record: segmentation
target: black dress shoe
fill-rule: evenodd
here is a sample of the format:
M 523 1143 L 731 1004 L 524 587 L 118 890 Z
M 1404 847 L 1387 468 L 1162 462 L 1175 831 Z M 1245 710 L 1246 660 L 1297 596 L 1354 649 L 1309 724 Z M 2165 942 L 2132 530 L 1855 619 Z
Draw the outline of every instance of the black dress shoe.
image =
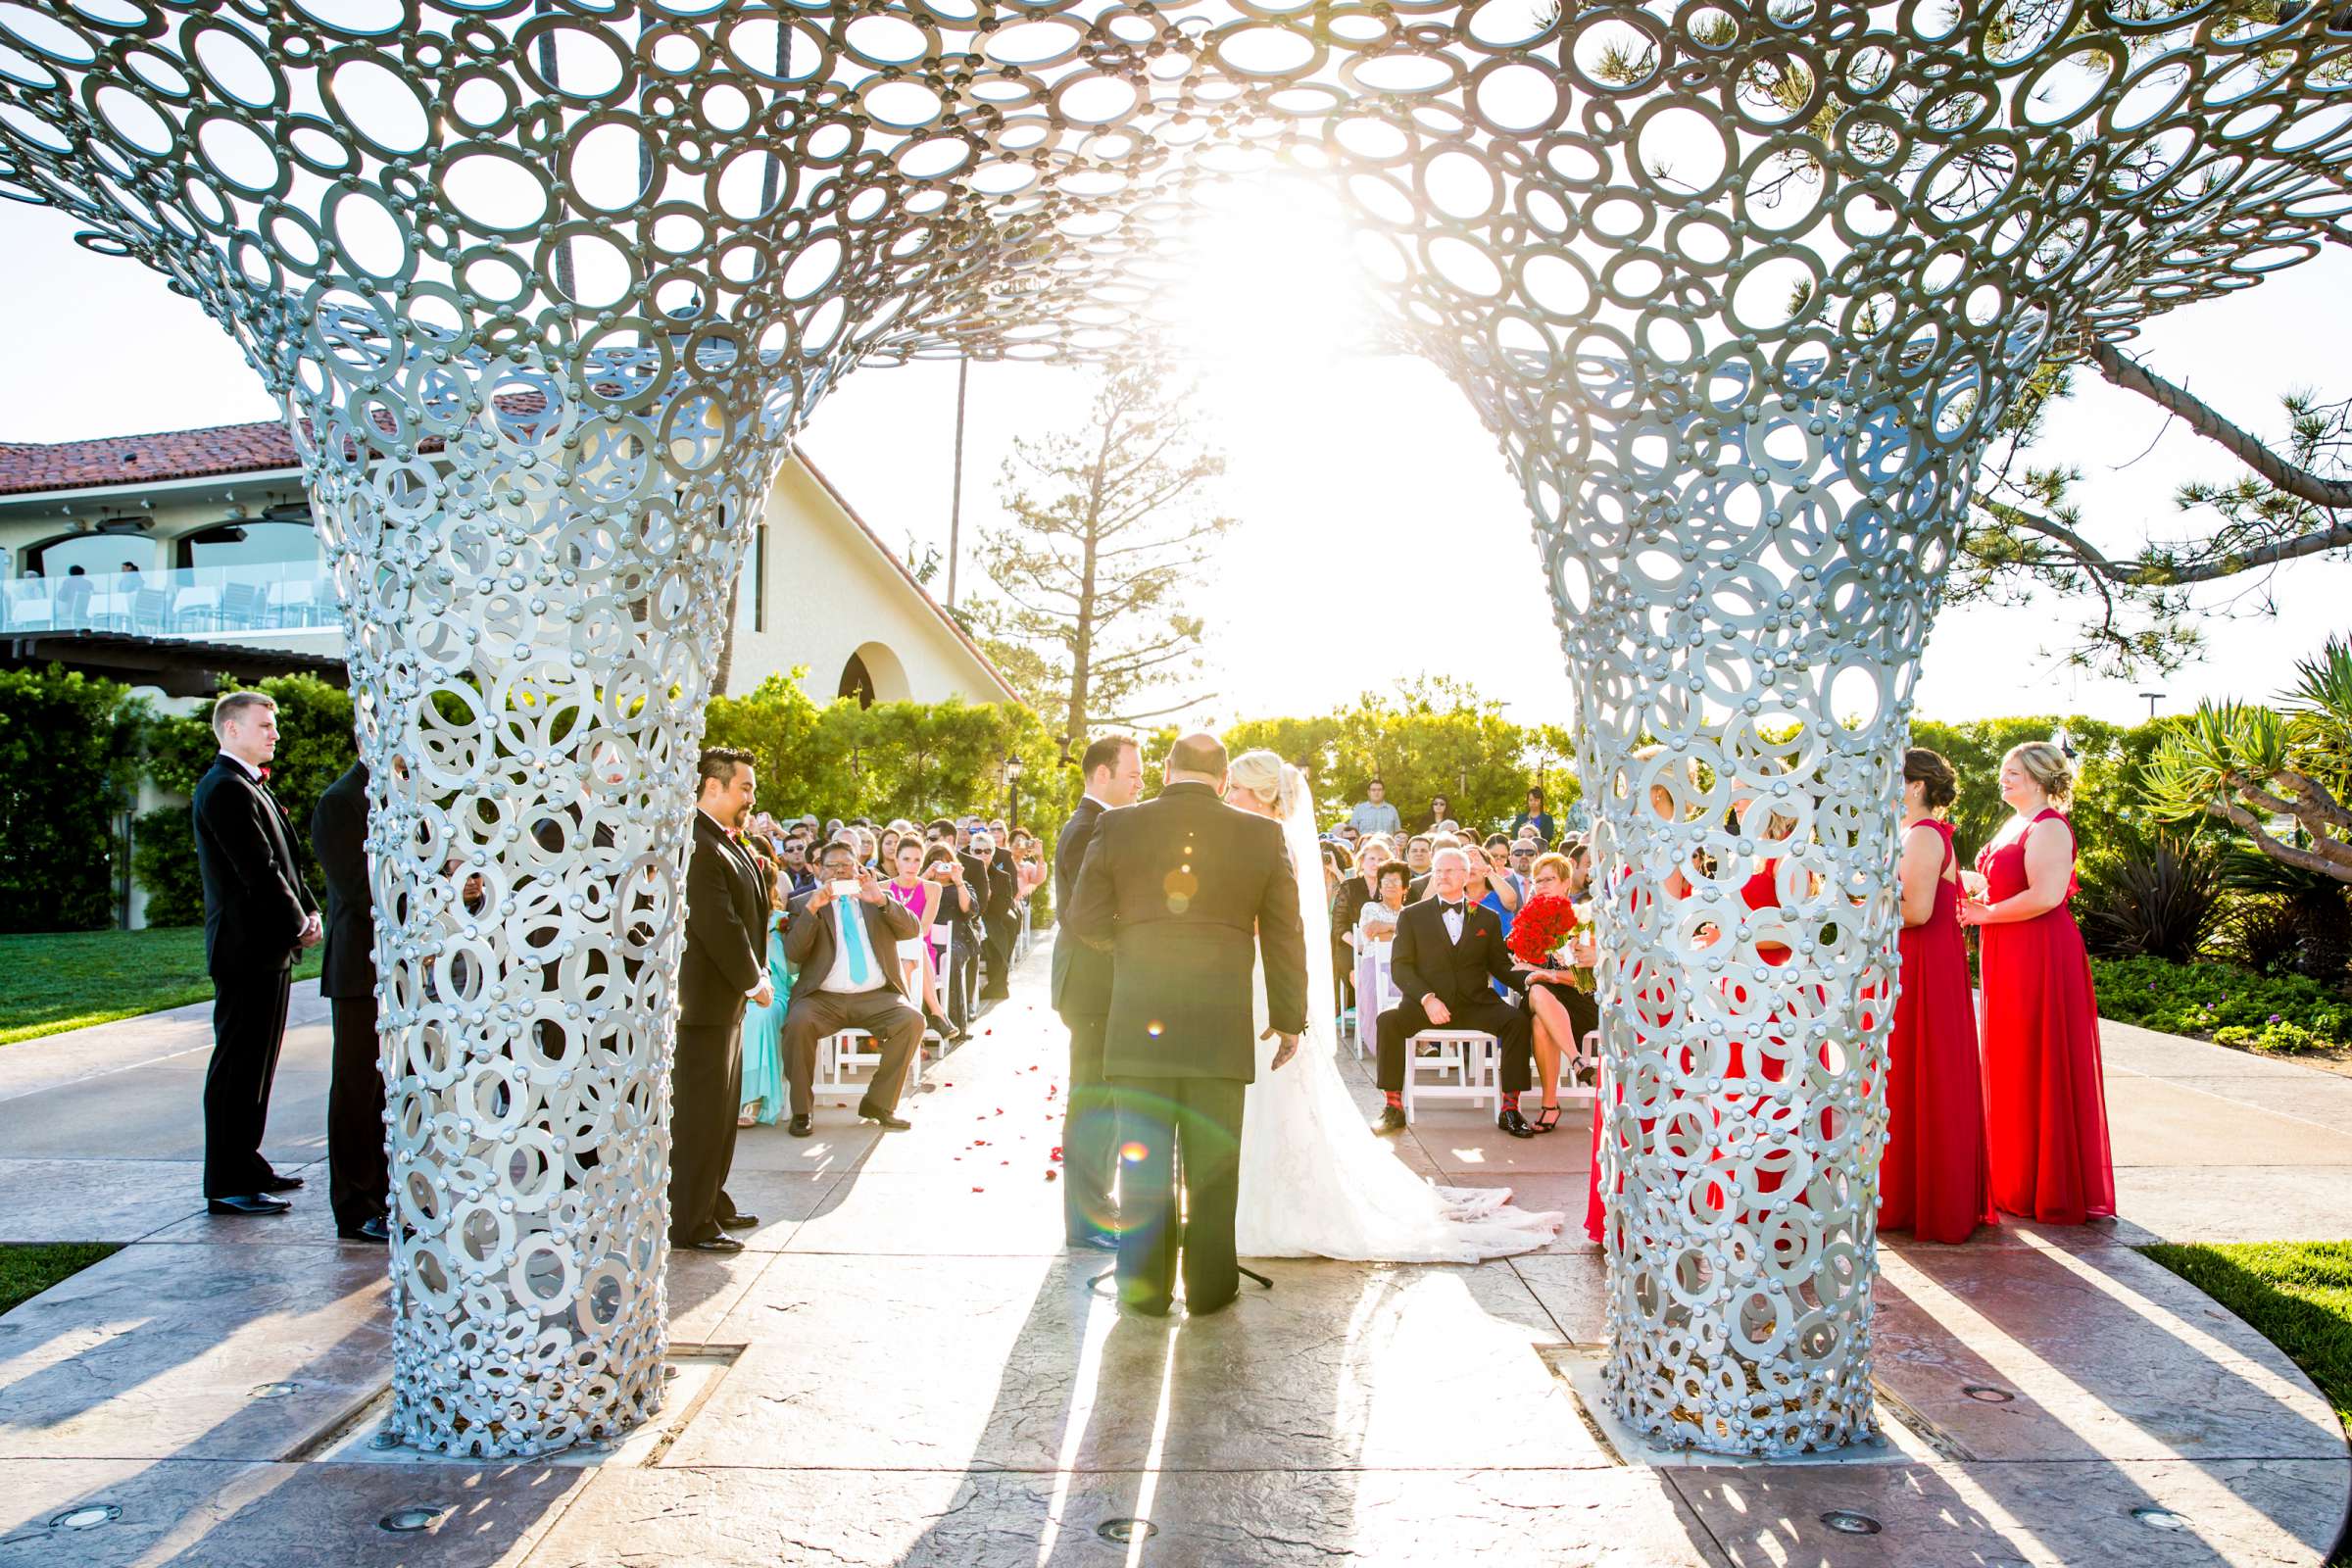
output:
M 808 1138 L 813 1134 L 812 1118 L 808 1114 L 795 1114 L 790 1118 L 787 1129 L 790 1135 L 799 1138 Z
M 1527 1139 L 1537 1136 L 1536 1131 L 1517 1110 L 1504 1110 L 1497 1115 L 1496 1126 L 1514 1138 Z
M 227 1216 L 255 1216 L 283 1214 L 290 1210 L 291 1204 L 281 1200 L 258 1195 L 244 1195 L 210 1199 L 207 1203 L 208 1214 Z
M 678 1249 L 724 1254 L 740 1253 L 745 1250 L 745 1244 L 733 1238 L 721 1234 L 707 1238 L 675 1244 Z
M 1187 1317 L 1202 1317 L 1222 1311 L 1236 1299 L 1236 1296 L 1229 1295 L 1207 1303 L 1197 1305 L 1188 1298 L 1185 1303 Z
M 338 1227 L 337 1236 L 343 1240 L 383 1244 L 390 1240 L 387 1220 L 379 1215 L 364 1221 L 357 1226 L 348 1228 Z
M 1401 1108 L 1392 1105 L 1384 1106 L 1379 1116 L 1371 1125 L 1370 1130 L 1377 1135 L 1387 1135 L 1404 1130 L 1408 1124 Z
M 892 1113 L 877 1108 L 864 1102 L 859 1102 L 858 1114 L 864 1120 L 876 1123 L 887 1130 L 909 1130 L 911 1123 Z
M 264 1194 L 295 1191 L 305 1187 L 304 1179 L 299 1176 L 273 1174 L 260 1181 L 259 1188 Z
M 760 1223 L 758 1216 L 739 1212 L 717 1220 L 718 1225 L 725 1230 L 749 1230 L 757 1227 Z

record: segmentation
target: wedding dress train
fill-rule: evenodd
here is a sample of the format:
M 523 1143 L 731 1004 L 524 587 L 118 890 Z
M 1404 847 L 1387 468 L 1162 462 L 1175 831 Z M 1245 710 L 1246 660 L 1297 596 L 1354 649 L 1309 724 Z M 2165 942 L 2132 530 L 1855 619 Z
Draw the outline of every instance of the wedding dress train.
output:
M 1269 1069 L 1277 1042 L 1260 1039 L 1256 1080 L 1247 1091 L 1242 1137 L 1237 1250 L 1242 1256 L 1312 1256 L 1364 1261 L 1468 1263 L 1542 1248 L 1557 1234 L 1564 1215 L 1515 1208 L 1508 1190 L 1436 1187 L 1404 1165 L 1389 1143 L 1371 1132 L 1338 1066 L 1329 917 L 1321 893 L 1321 860 L 1303 780 L 1286 766 L 1282 821 L 1298 886 L 1309 976 L 1308 1024 L 1295 1058 L 1278 1071 Z M 1266 1025 L 1262 974 L 1256 986 L 1258 1032 Z

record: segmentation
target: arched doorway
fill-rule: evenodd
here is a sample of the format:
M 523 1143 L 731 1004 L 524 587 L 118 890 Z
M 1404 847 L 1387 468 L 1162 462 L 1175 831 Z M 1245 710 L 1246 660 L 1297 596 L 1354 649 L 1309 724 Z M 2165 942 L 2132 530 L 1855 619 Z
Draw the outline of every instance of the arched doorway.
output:
M 859 646 L 845 663 L 838 683 L 837 698 L 855 698 L 862 709 L 878 703 L 907 702 L 912 699 L 911 687 L 900 657 L 885 644 L 870 641 Z

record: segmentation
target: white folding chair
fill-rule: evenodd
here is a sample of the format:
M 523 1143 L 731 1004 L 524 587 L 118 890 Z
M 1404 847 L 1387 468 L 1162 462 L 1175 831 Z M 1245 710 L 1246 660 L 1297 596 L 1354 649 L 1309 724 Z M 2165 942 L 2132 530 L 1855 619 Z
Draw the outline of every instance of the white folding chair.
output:
M 1492 1034 L 1477 1030 L 1430 1029 L 1415 1034 L 1407 1039 L 1401 1099 L 1406 1121 L 1413 1120 L 1418 1101 L 1463 1101 L 1475 1106 L 1482 1102 L 1491 1102 L 1498 1112 L 1500 1107 L 1498 1041 Z M 1423 1082 L 1425 1071 L 1437 1074 L 1435 1082 Z M 1436 1046 L 1436 1050 L 1423 1054 L 1423 1046 Z M 1445 1081 L 1450 1073 L 1455 1082 Z
M 1356 979 L 1358 999 L 1355 1035 L 1359 1058 L 1375 1054 L 1377 1051 L 1378 1016 L 1400 1004 L 1401 996 L 1395 986 L 1391 971 L 1392 944 L 1388 942 L 1367 942 L 1359 958 Z

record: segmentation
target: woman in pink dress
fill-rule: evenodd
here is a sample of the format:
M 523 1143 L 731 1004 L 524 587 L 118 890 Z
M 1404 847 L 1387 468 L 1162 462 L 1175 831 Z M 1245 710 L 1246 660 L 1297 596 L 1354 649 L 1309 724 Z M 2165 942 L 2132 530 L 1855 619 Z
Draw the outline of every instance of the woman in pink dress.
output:
M 1954 1244 L 1966 1241 L 1978 1224 L 1996 1224 L 1991 1201 L 1982 1083 L 1965 936 L 1959 920 L 1961 889 L 1950 825 L 1939 814 L 1956 799 L 1956 772 L 1948 760 L 1931 750 L 1914 748 L 1905 753 L 1900 879 L 1900 984 L 1889 1040 L 1887 1081 L 1888 1134 L 1881 1169 L 1880 1229 L 1909 1229 L 1919 1240 Z
M 2001 763 L 2000 791 L 2015 814 L 1977 858 L 1985 891 L 1962 903 L 1961 921 L 1982 927 L 1983 1039 L 1991 1192 L 1998 1208 L 2052 1223 L 2077 1224 L 2116 1212 L 2095 999 L 2085 950 L 2067 902 L 2076 890 L 2074 836 L 2063 809 L 2071 800 L 2073 769 L 2061 750 L 2045 741 L 2013 748 Z

